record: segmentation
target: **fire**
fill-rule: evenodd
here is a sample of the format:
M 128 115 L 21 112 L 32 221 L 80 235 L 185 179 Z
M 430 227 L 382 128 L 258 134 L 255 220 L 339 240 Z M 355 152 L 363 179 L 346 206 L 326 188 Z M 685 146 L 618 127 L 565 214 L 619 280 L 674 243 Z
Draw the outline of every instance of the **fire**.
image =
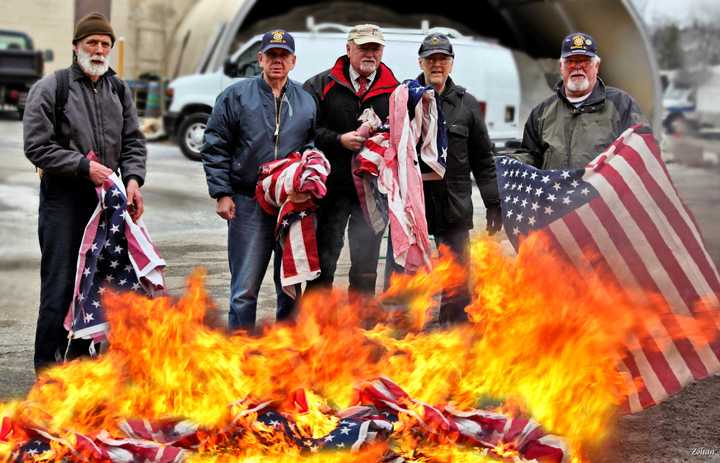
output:
M 460 444 L 457 434 L 431 422 L 422 422 L 423 435 L 417 432 L 426 404 L 445 410 L 489 409 L 511 416 L 528 416 L 539 422 L 546 431 L 565 438 L 577 463 L 583 460 L 584 451 L 607 438 L 627 380 L 615 369 L 628 335 L 650 309 L 633 306 L 619 289 L 607 285 L 600 277 L 579 274 L 554 258 L 540 238 L 530 239 L 515 258 L 508 258 L 494 240 L 475 240 L 471 247 L 473 302 L 467 309 L 472 323 L 451 328 L 424 330 L 434 297 L 442 288 L 463 282 L 462 270 L 446 256 L 440 258 L 432 271 L 394 278 L 391 289 L 374 300 L 348 300 L 337 293 L 311 294 L 303 299 L 297 324 L 268 326 L 259 337 L 241 333 L 229 335 L 202 322 L 213 305 L 203 285 L 202 271 L 190 276 L 186 293 L 180 298 L 147 299 L 133 294 L 108 294 L 104 300 L 111 328 L 109 351 L 98 359 L 74 361 L 45 371 L 24 400 L 0 404 L 0 415 L 19 430 L 0 438 L 0 459 L 9 456 L 27 437 L 21 429 L 42 429 L 77 449 L 83 436 L 120 435 L 122 419 L 140 418 L 152 421 L 182 419 L 197 426 L 197 441 L 186 461 L 198 462 L 255 461 L 379 461 L 389 452 L 416 462 L 444 461 L 463 462 L 496 461 L 495 457 L 518 457 L 518 449 L 499 445 L 490 451 Z M 269 401 L 275 410 L 293 420 L 295 430 L 302 439 L 319 439 L 339 425 L 338 412 L 358 403 L 358 385 L 377 376 L 390 378 L 414 399 L 401 402 L 407 410 L 399 414 L 391 439 L 354 452 L 303 452 L 258 418 L 258 408 Z M 68 447 L 53 441 L 50 461 L 69 455 Z M 404 312 L 383 310 L 388 303 L 401 301 L 410 309 Z

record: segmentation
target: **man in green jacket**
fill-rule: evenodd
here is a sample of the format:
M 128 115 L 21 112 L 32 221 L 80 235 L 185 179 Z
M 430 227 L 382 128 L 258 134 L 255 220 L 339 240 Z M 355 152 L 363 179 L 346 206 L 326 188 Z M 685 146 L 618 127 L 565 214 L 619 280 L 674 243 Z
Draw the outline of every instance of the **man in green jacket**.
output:
M 634 99 L 622 90 L 607 86 L 598 76 L 601 60 L 598 54 L 597 45 L 590 35 L 580 32 L 569 34 L 562 42 L 560 62 L 562 81 L 557 84 L 554 94 L 532 110 L 525 126 L 523 140 L 523 153 L 514 155 L 523 161 L 542 169 L 567 169 L 583 167 L 611 144 L 624 130 L 633 125 L 647 122 Z

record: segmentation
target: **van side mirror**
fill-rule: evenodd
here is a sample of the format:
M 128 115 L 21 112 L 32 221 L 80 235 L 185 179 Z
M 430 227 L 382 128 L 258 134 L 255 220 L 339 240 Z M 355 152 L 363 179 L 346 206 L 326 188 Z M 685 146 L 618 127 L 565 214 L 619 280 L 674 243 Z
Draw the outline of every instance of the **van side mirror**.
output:
M 223 71 L 227 76 L 232 77 L 237 77 L 238 73 L 238 71 L 237 64 L 232 61 L 228 58 L 224 63 L 223 67 Z
M 43 58 L 44 62 L 48 63 L 53 61 L 54 59 L 54 53 L 52 49 L 45 49 L 43 53 Z

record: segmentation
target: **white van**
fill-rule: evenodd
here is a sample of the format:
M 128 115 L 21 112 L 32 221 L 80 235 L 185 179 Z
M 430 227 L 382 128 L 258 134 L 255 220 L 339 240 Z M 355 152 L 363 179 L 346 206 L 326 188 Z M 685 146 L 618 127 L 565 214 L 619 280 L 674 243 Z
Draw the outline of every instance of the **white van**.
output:
M 490 138 L 500 147 L 507 141 L 519 139 L 522 134 L 522 122 L 518 123 L 520 100 L 520 84 L 517 68 L 511 51 L 492 42 L 465 36 L 452 29 L 424 27 L 420 29 L 383 29 L 386 43 L 382 61 L 389 66 L 400 81 L 416 78 L 420 72 L 417 52 L 424 37 L 431 32 L 442 32 L 450 37 L 454 48 L 455 60 L 452 78 L 459 85 L 463 86 L 478 99 L 485 116 Z M 176 139 L 183 153 L 191 159 L 199 160 L 205 127 L 216 98 L 221 91 L 236 80 L 256 76 L 260 71 L 256 60 L 262 36 L 257 35 L 248 40 L 244 45 L 227 59 L 222 70 L 207 73 L 184 76 L 172 81 L 167 95 L 171 100 L 164 118 L 165 132 Z M 310 77 L 332 66 L 337 58 L 345 53 L 348 26 L 333 24 L 313 24 L 309 21 L 310 32 L 291 32 L 295 40 L 297 64 L 289 77 L 302 83 Z

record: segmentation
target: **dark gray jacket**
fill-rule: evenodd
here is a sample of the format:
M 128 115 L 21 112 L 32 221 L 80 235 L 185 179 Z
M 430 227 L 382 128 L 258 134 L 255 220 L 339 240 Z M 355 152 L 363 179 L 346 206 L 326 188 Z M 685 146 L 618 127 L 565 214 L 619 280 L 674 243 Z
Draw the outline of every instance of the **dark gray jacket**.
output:
M 473 213 L 471 172 L 487 209 L 499 207 L 500 204 L 494 159 L 494 147 L 489 138 L 483 116 L 480 111 L 480 105 L 476 98 L 448 77 L 444 90 L 438 97 L 448 131 L 447 167 L 444 178 L 439 181 L 423 181 L 426 209 L 426 217 L 430 234 L 436 234 L 455 229 L 473 229 Z M 425 76 L 421 74 L 417 80 L 425 86 Z M 421 170 L 425 172 L 431 169 L 421 162 Z
M 259 166 L 265 162 L 283 158 L 313 141 L 314 135 L 316 109 L 314 100 L 297 81 L 288 80 L 281 101 L 279 118 L 277 118 L 276 100 L 270 87 L 261 75 L 237 82 L 223 91 L 217 99 L 206 129 L 202 156 L 210 197 L 217 198 L 238 193 L 253 197 L 259 176 Z
M 634 99 L 622 90 L 612 87 L 606 87 L 602 80 L 598 78 L 596 85 L 589 97 L 577 108 L 565 98 L 562 81 L 557 84 L 554 94 L 532 110 L 524 129 L 523 148 L 526 154 L 512 155 L 523 161 L 541 169 L 566 169 L 583 167 L 598 155 L 628 128 L 636 124 L 648 124 Z
M 109 79 L 115 72 L 110 70 L 94 83 L 86 76 L 76 63 L 71 68 L 68 95 L 61 127 L 62 132 L 69 141 L 69 147 L 60 146 L 55 136 L 55 99 L 57 83 L 55 74 L 50 74 L 36 83 L 29 92 L 23 120 L 24 148 L 27 158 L 36 166 L 51 175 L 89 177 L 89 161 L 85 156 L 91 150 L 96 153 L 100 162 L 113 170 L 119 169 L 126 184 L 129 177 L 135 177 L 142 186 L 145 176 L 146 149 L 144 137 L 139 129 L 137 114 L 129 89 L 125 83 L 124 102 L 120 101 Z

